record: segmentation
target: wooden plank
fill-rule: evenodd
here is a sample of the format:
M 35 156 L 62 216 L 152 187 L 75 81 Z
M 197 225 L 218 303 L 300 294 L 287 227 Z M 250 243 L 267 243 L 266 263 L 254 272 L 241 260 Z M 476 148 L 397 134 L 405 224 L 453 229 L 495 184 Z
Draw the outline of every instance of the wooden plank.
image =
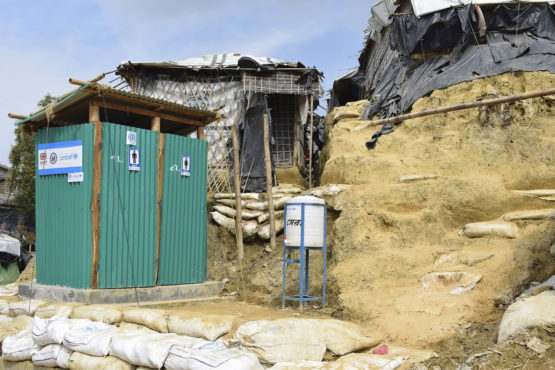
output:
M 275 228 L 275 216 L 273 199 L 272 190 L 272 169 L 270 149 L 269 121 L 267 113 L 264 116 L 264 147 L 266 170 L 266 186 L 268 203 L 270 232 L 270 246 L 272 250 L 275 250 L 276 245 Z
M 96 106 L 105 106 L 107 109 L 111 109 L 131 113 L 137 114 L 149 117 L 159 117 L 166 120 L 179 123 L 196 126 L 204 126 L 207 124 L 202 121 L 198 121 L 182 117 L 179 117 L 169 114 L 151 111 L 151 110 L 127 106 L 119 104 L 100 101 L 96 100 L 92 100 L 91 103 Z
M 91 289 L 98 289 L 98 270 L 99 248 L 100 220 L 100 201 L 101 177 L 102 155 L 102 145 L 103 135 L 101 122 L 96 122 L 94 129 L 94 158 L 93 181 L 93 187 L 91 207 L 92 217 L 92 252 Z
M 156 132 L 160 132 L 161 126 L 161 120 L 159 116 L 156 116 L 152 118 L 151 123 L 151 130 Z
M 197 139 L 201 140 L 205 140 L 204 127 L 201 127 L 197 128 Z
M 239 165 L 240 167 L 237 133 L 238 128 L 236 122 L 232 128 L 232 138 L 234 161 L 234 187 L 236 199 L 236 215 L 235 219 L 236 229 L 236 239 L 238 250 L 238 258 L 241 262 L 244 258 L 243 233 L 242 232 L 242 214 L 241 195 L 240 182 Z
M 216 120 L 217 113 L 212 112 L 199 112 L 192 110 L 190 110 L 185 107 L 181 109 L 172 106 L 168 106 L 155 102 L 135 98 L 117 94 L 109 91 L 104 91 L 103 93 L 106 98 L 108 98 L 138 104 L 145 105 L 159 109 L 187 115 L 204 119 L 208 116 L 212 120 Z M 98 94 L 98 90 L 91 88 L 87 88 L 83 90 L 90 93 Z
M 164 160 L 165 138 L 164 134 L 159 134 L 158 151 L 158 163 L 157 186 L 157 244 L 156 257 L 155 280 L 156 286 L 158 282 L 159 266 L 160 249 L 161 239 L 161 229 L 162 207 L 162 198 L 163 182 Z

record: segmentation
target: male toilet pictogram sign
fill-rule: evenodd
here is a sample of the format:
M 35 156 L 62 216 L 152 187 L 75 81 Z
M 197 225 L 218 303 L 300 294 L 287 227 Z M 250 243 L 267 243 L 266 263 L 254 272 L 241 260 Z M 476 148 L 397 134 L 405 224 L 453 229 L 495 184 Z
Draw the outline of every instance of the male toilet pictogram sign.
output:
M 129 148 L 129 170 L 132 171 L 140 171 L 140 149 L 136 148 Z
M 182 163 L 181 170 L 181 175 L 184 176 L 190 176 L 190 172 L 191 160 L 190 155 L 182 155 L 181 165 Z

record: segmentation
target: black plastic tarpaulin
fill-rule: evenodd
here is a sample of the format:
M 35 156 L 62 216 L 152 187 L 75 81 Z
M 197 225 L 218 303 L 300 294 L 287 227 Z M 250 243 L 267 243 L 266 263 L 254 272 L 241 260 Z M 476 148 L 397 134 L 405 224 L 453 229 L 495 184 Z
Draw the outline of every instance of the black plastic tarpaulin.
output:
M 243 119 L 239 125 L 238 139 L 239 143 L 240 173 L 241 192 L 256 192 L 258 193 L 266 191 L 266 170 L 264 146 L 264 115 L 267 114 L 269 121 L 269 132 L 272 133 L 271 122 L 271 116 L 268 107 L 266 97 L 264 96 L 255 102 L 247 109 Z M 273 185 L 275 185 L 275 171 L 273 157 L 272 159 L 272 173 Z M 272 148 L 274 144 L 274 141 L 270 134 L 270 152 L 273 152 Z M 233 164 L 233 158 L 229 161 Z M 231 155 L 234 151 L 230 151 Z
M 382 118 L 394 116 L 408 111 L 417 100 L 435 90 L 442 89 L 463 82 L 510 72 L 525 71 L 547 71 L 555 74 L 555 11 L 547 2 L 515 5 L 503 4 L 480 9 L 470 5 L 447 9 L 417 18 L 414 14 L 403 13 L 394 15 L 390 26 L 384 29 L 379 42 L 368 40 L 366 49 L 361 55 L 358 71 L 334 83 L 333 97 L 338 104 L 365 98 L 369 101 L 362 119 L 369 119 L 376 115 Z M 479 11 L 483 13 L 486 31 L 484 37 L 480 37 Z M 420 55 L 415 59 L 414 54 Z

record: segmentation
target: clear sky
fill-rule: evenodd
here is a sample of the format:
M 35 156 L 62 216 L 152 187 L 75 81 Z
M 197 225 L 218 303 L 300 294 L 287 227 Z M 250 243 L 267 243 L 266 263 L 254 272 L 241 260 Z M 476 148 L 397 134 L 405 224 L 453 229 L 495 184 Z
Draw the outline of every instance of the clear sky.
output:
M 14 120 L 7 118 L 8 113 L 28 114 L 38 109 L 36 103 L 48 92 L 55 96 L 59 96 L 75 87 L 67 82 L 69 77 L 88 80 L 103 72 L 114 70 L 123 61 L 177 60 L 197 56 L 230 52 L 279 58 L 289 61 L 299 61 L 308 66 L 315 66 L 325 74 L 324 89 L 330 89 L 334 80 L 356 67 L 358 55 L 362 47 L 372 0 L 242 0 L 238 1 L 206 0 L 197 1 L 179 0 L 38 0 L 31 1 L 0 0 L 0 115 L 0 163 L 8 164 L 9 151 L 14 142 L 13 129 Z

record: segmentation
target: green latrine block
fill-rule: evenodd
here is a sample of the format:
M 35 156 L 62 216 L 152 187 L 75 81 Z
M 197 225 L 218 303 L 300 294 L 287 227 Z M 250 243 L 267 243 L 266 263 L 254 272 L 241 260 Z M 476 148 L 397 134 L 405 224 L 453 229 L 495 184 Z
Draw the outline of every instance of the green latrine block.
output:
M 203 282 L 206 277 L 206 165 L 207 148 L 206 141 L 133 127 L 109 123 L 96 123 L 75 125 L 38 130 L 36 138 L 36 159 L 37 282 L 41 284 L 66 286 L 74 288 L 111 288 L 182 284 Z M 93 202 L 98 202 L 99 212 L 93 211 Z M 60 163 L 67 159 L 66 168 Z

